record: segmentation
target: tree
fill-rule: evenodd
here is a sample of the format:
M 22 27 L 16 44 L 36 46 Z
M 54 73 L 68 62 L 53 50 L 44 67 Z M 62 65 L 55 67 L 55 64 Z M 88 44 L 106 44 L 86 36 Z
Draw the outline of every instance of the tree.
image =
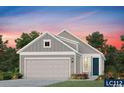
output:
M 16 39 L 15 41 L 16 43 L 16 48 L 19 49 L 20 49 L 29 43 L 40 35 L 41 33 L 34 31 L 30 32 L 32 33 L 22 33 L 21 37 Z
M 15 68 L 16 66 L 17 68 L 19 64 L 18 59 L 19 59 L 17 53 L 16 55 L 16 50 L 15 49 L 10 47 L 8 48 L 7 46 L 8 40 L 4 41 L 3 42 L 2 35 L 0 35 L 0 70 L 6 72 L 4 71 L 9 71 Z
M 123 49 L 124 45 L 121 46 L 123 47 L 119 50 L 118 50 L 113 46 L 114 47 L 110 46 L 105 49 L 107 49 L 106 52 L 107 52 L 106 57 L 105 68 L 106 66 L 107 70 L 106 68 L 107 72 L 111 70 L 112 71 L 117 74 L 116 75 L 118 78 L 120 75 L 120 73 L 124 72 L 124 47 Z M 123 42 L 124 40 L 124 36 L 122 36 L 124 35 L 120 36 L 120 38 Z
M 111 70 L 117 71 L 116 70 L 115 66 L 117 62 L 116 63 L 117 59 L 118 51 L 115 46 L 109 45 L 106 46 L 106 51 L 105 58 L 106 56 L 105 67 L 105 72 L 107 72 Z
M 124 40 L 124 35 L 121 35 L 120 37 L 123 42 Z
M 121 41 L 123 41 L 124 43 L 124 35 L 121 35 L 120 37 Z M 124 50 L 124 45 L 123 43 L 121 49 Z
M 106 64 L 110 65 L 114 65 L 114 63 L 116 60 L 116 58 L 115 58 L 117 55 L 117 51 L 116 47 L 111 45 L 107 45 L 106 50 L 106 56 L 105 54 L 106 58 L 106 62 L 107 60 Z M 108 62 L 110 63 L 107 63 Z
M 105 53 L 106 45 L 107 39 L 104 39 L 104 38 L 103 34 L 102 34 L 98 32 L 94 32 L 90 35 L 86 36 L 86 40 L 89 42 L 87 43 L 94 47 L 98 49 L 100 51 L 104 53 Z
M 0 61 L 0 70 L 5 72 L 14 70 L 14 69 L 19 67 L 19 57 L 17 53 L 16 55 L 16 49 L 10 47 L 5 49 L 7 50 L 3 52 L 5 53 L 1 56 L 2 58 Z
M 7 49 L 8 40 L 4 41 L 3 42 L 2 35 L 0 35 L 0 54 L 1 56 L 4 50 L 5 52 L 6 47 Z

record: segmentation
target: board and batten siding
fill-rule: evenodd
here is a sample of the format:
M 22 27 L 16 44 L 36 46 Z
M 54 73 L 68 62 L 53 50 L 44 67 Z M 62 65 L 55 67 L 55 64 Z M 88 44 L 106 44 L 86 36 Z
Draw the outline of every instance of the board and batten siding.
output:
M 30 45 L 23 50 L 22 53 L 23 51 L 26 52 L 52 52 L 53 51 L 55 52 L 58 51 L 56 52 L 65 51 L 67 52 L 68 51 L 72 51 L 72 50 L 62 43 L 60 42 L 59 41 L 48 34 L 46 34 L 41 38 L 40 38 Z M 45 39 L 48 40 L 46 39 L 51 40 L 51 48 L 44 48 L 43 44 Z
M 69 57 L 71 60 L 70 64 L 71 62 L 71 74 L 75 73 L 74 72 L 74 55 L 20 55 L 20 61 L 21 59 L 20 65 L 20 69 L 21 67 L 20 71 L 23 75 L 24 73 L 24 64 L 25 60 L 24 62 L 25 58 L 41 58 L 44 57 L 42 58 L 47 57 L 45 58 L 50 57 L 52 57 L 50 58 L 55 57 Z M 73 62 L 72 63 L 72 61 L 73 61 Z

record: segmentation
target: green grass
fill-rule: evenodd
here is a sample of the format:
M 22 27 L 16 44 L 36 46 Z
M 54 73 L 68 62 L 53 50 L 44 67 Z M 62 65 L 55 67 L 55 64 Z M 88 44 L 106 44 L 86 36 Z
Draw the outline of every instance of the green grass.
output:
M 45 87 L 103 87 L 104 85 L 104 81 L 100 80 L 102 81 L 66 81 L 54 84 L 52 84 Z

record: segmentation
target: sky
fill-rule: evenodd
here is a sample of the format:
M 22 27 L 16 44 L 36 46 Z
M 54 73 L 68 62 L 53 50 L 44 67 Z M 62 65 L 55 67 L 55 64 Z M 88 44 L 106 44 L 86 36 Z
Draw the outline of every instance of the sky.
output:
M 85 39 L 88 35 L 93 33 L 94 32 L 98 31 L 103 34 L 104 34 L 105 38 L 108 39 L 107 43 L 115 46 L 119 49 L 121 47 L 122 43 L 120 40 L 120 35 L 124 35 L 124 7 L 116 7 L 112 6 L 108 7 L 108 6 L 103 7 L 103 6 L 99 7 L 83 6 L 58 6 L 33 6 L 8 6 L 1 6 L 0 9 L 0 35 L 3 35 L 3 40 L 9 40 L 9 42 L 8 46 L 15 47 L 15 39 L 19 37 L 24 32 L 28 33 L 35 30 L 35 31 L 42 32 L 42 33 L 47 31 L 57 35 L 59 33 L 63 30 L 61 29 L 67 29 L 67 30 L 81 38 L 82 40 L 86 41 Z

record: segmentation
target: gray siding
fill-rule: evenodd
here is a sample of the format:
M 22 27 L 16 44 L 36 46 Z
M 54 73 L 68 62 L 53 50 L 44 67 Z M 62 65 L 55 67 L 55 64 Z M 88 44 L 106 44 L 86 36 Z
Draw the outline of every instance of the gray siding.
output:
M 60 51 L 72 51 L 72 50 L 62 43 L 60 42 L 59 41 L 48 34 L 46 34 L 41 38 L 37 40 L 37 41 L 33 43 L 22 51 L 25 52 L 50 52 L 55 51 L 53 52 Z M 50 39 L 51 41 L 51 48 L 44 48 L 43 45 L 43 40 L 46 39 Z
M 90 47 L 85 44 L 81 43 L 79 45 L 79 52 L 83 54 L 86 54 L 84 53 L 89 54 L 93 54 L 91 53 L 100 54 L 94 50 Z
M 69 33 L 65 31 L 63 31 L 63 32 L 59 34 L 59 36 L 67 38 L 71 40 L 73 40 L 79 42 L 80 42 L 80 41 Z
M 86 53 L 90 53 L 88 54 L 93 53 L 99 53 L 97 52 L 93 49 L 78 39 L 69 33 L 65 31 L 63 31 L 63 32 L 59 34 L 59 36 L 67 38 L 75 41 L 79 42 L 79 52 L 83 54 L 84 53 L 85 54 Z
M 24 59 L 30 57 L 34 57 L 32 58 L 36 57 L 35 58 L 39 57 L 43 58 L 41 57 L 70 57 L 72 62 L 73 61 L 74 61 L 74 55 L 20 55 L 20 57 L 21 63 L 20 61 L 21 69 L 20 70 L 22 71 L 20 71 L 23 75 L 24 71 Z M 75 73 L 74 72 L 74 62 L 73 63 L 71 62 L 70 61 L 71 65 L 71 74 Z
M 104 59 L 105 58 L 101 57 L 102 65 L 101 63 L 102 67 L 101 65 L 102 72 L 101 70 L 102 74 L 103 75 L 104 75 L 104 71 L 105 67 L 103 66 L 105 66 Z
M 78 73 L 79 75 L 80 71 L 80 60 L 81 56 L 78 54 L 76 54 L 76 73 Z
M 73 44 L 64 40 L 63 41 L 60 37 L 59 39 L 60 39 L 65 43 L 72 47 L 73 49 L 77 50 L 76 44 Z

